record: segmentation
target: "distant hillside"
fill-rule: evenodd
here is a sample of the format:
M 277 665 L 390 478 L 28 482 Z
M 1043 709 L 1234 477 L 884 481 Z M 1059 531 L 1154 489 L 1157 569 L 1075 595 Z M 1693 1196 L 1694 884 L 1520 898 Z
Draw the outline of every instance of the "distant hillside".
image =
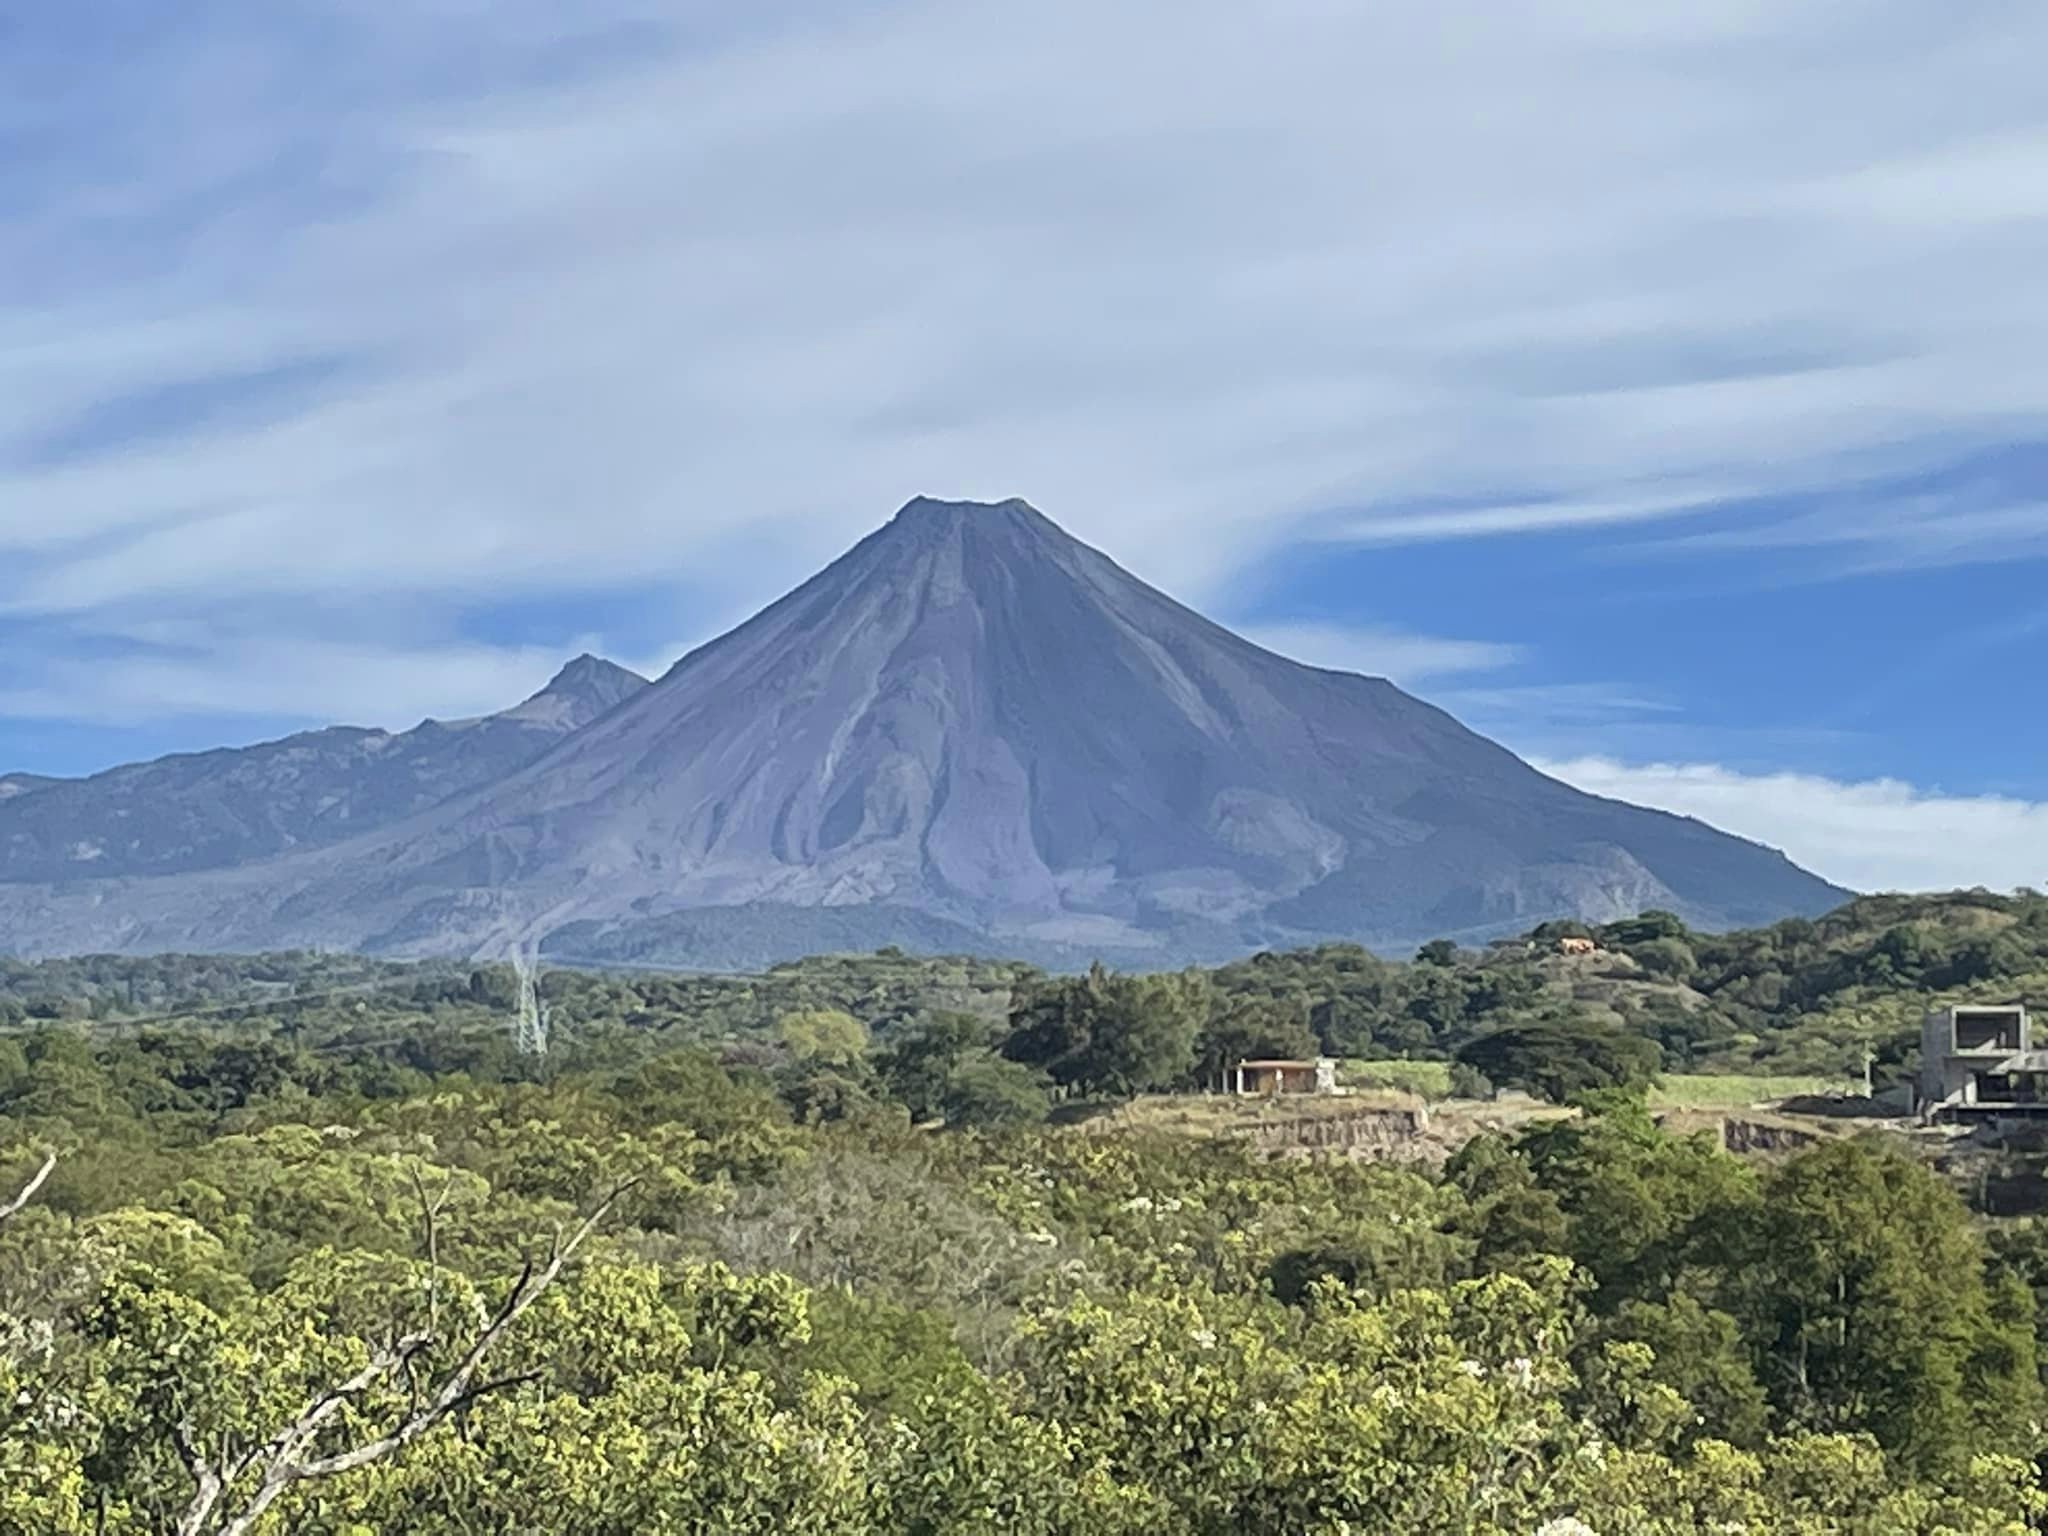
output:
M 22 773 L 0 774 L 0 802 L 4 802 L 66 781 L 51 777 Z
M 1928 1008 L 1952 1001 L 2029 1000 L 2048 1008 L 2048 897 L 1971 891 L 1937 895 L 1861 897 L 1823 916 L 1719 934 L 1695 933 L 1669 914 L 1653 913 L 1600 926 L 1554 921 L 1519 939 L 1476 949 L 1432 946 L 1419 963 L 1387 963 L 1351 945 L 1258 955 L 1217 970 L 1216 986 L 1230 994 L 1279 1002 L 1306 1017 L 1329 1047 L 1350 1055 L 1439 1057 L 1508 1020 L 1554 1013 L 1605 1021 L 1658 1042 L 1668 1069 L 1841 1073 L 1858 1071 L 1867 1049 L 1880 1076 L 1898 1070 L 1916 1050 L 1919 1020 Z M 1557 940 L 1574 935 L 1594 937 L 1600 948 L 1581 957 L 1560 953 Z
M 481 719 L 424 723 L 403 733 L 338 726 L 244 748 L 178 755 L 109 770 L 84 779 L 52 780 L 18 773 L 0 780 L 0 883 L 52 882 L 188 872 L 248 863 L 290 850 L 322 846 L 387 825 L 461 792 L 500 780 L 646 685 L 644 678 L 588 655 L 566 666 L 546 687 L 514 708 Z
M 204 1028 L 234 1037 L 278 1032 L 315 1045 L 368 1042 L 403 1054 L 411 1038 L 452 1030 L 503 1045 L 516 986 L 511 969 L 283 951 L 264 955 L 91 956 L 32 962 L 0 960 L 0 1031 L 63 1021 L 124 1033 L 139 1024 Z M 1015 988 L 1043 975 L 1030 965 L 960 956 L 918 956 L 887 949 L 876 953 L 816 957 L 744 975 L 550 969 L 542 986 L 566 1042 L 619 1024 L 651 1041 L 757 1042 L 771 1038 L 776 1021 L 793 1010 L 828 1009 L 850 1012 L 882 1036 L 939 1014 L 966 1015 L 995 1028 L 1006 1018 Z
M 1699 934 L 1661 913 L 1596 928 L 1559 922 L 1478 950 L 1432 944 L 1419 960 L 1389 961 L 1349 943 L 1256 954 L 1204 972 L 1213 1011 L 1244 1013 L 1253 1029 L 1305 1030 L 1314 1047 L 1346 1057 L 1446 1061 L 1473 1038 L 1513 1022 L 1551 1016 L 1603 1021 L 1657 1042 L 1666 1069 L 1852 1075 L 1868 1049 L 1881 1079 L 1910 1061 L 1922 1012 L 1940 1001 L 2028 999 L 2048 1008 L 2048 897 L 1965 892 L 1861 898 L 1823 917 L 1716 935 Z M 304 1035 L 394 1040 L 429 1022 L 497 1037 L 510 1017 L 511 977 L 503 968 L 373 961 L 347 956 L 284 954 L 260 956 L 95 957 L 28 964 L 0 961 L 0 1025 L 64 1018 L 120 1020 L 241 1004 L 249 1019 Z M 614 1023 L 665 1037 L 732 1042 L 767 1039 L 785 1011 L 844 1010 L 882 1035 L 943 1013 L 1001 1022 L 1018 990 L 1045 978 L 1032 964 L 886 950 L 808 958 L 740 974 L 657 974 L 629 969 L 549 970 L 544 984 L 567 1038 Z M 1561 955 L 1558 938 L 1589 935 L 1601 946 L 1589 956 Z
M 803 961 L 791 959 L 805 954 L 860 955 L 893 949 L 921 955 L 975 955 L 991 961 L 1011 960 L 1050 970 L 1082 970 L 1096 957 L 1085 947 L 1019 940 L 1000 946 L 971 926 L 904 906 L 877 904 L 801 909 L 765 903 L 738 907 L 703 907 L 632 923 L 572 922 L 550 933 L 540 951 L 542 958 L 556 964 L 606 968 L 667 967 L 674 957 L 689 957 L 686 969 L 747 973 Z
M 279 1008 L 289 1013 L 315 1004 L 336 1006 L 374 988 L 401 1006 L 418 1002 L 421 988 L 450 973 L 446 966 L 376 960 L 360 956 L 289 952 L 260 955 L 207 955 L 173 954 L 138 957 L 95 955 L 31 962 L 0 958 L 0 1026 L 51 1021 L 95 1021 L 112 1024 L 159 1016 L 202 1016 Z

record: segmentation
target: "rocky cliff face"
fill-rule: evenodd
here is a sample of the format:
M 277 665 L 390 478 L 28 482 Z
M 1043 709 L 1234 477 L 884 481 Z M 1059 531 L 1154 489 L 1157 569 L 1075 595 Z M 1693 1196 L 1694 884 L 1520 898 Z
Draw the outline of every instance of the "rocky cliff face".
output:
M 10 911 L 0 888 L 0 915 L 73 946 L 87 930 L 132 948 L 211 933 L 216 946 L 315 941 L 421 953 L 556 938 L 641 958 L 714 963 L 713 944 L 772 954 L 939 931 L 1012 953 L 1097 953 L 1154 963 L 1334 935 L 1396 945 L 1436 934 L 1484 935 L 1568 912 L 1599 918 L 1661 905 L 1709 927 L 1823 910 L 1843 894 L 1770 851 L 1689 820 L 1582 795 L 1382 680 L 1309 668 L 1260 649 L 1169 600 L 1019 501 L 985 505 L 918 500 L 812 580 L 517 770 L 369 837 L 201 881 L 143 881 Z

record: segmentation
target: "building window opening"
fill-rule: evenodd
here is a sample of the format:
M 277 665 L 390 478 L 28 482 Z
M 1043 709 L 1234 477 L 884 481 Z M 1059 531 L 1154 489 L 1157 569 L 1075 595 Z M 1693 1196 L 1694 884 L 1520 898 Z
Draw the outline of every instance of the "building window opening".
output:
M 2014 1011 L 1958 1011 L 1954 1017 L 1956 1050 L 1960 1051 L 2003 1050 L 2016 1051 L 2020 1049 L 2020 1016 Z

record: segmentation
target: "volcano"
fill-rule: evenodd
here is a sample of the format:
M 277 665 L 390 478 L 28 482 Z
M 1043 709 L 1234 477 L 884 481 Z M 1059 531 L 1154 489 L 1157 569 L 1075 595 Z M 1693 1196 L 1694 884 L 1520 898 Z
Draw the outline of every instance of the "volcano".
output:
M 1168 964 L 1332 937 L 1397 948 L 1435 935 L 1479 939 L 1567 915 L 1599 920 L 1661 907 L 1709 929 L 1824 911 L 1846 895 L 1773 851 L 1691 820 L 1588 795 L 1544 775 L 1386 680 L 1306 666 L 1264 650 L 1174 602 L 1020 501 L 985 504 L 919 499 L 805 584 L 503 776 L 396 823 L 330 846 L 197 874 L 0 887 L 0 931 L 28 950 L 327 945 L 403 954 L 482 953 L 513 943 L 579 959 L 729 966 L 888 943 L 1063 961 L 1098 954 L 1126 964 Z

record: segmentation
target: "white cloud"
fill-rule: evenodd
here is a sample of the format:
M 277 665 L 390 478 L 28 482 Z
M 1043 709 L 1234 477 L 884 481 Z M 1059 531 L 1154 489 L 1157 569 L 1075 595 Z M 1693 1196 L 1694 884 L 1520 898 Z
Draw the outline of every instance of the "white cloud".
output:
M 1669 700 L 1655 696 L 1638 687 L 1596 680 L 1579 682 L 1465 682 L 1433 693 L 1431 701 L 1473 728 L 1508 743 L 1526 756 L 1558 742 L 1581 743 L 1590 738 L 1609 740 L 1619 731 L 1645 728 L 1668 729 L 1682 724 L 1682 712 Z
M 1240 630 L 1244 637 L 1267 649 L 1312 666 L 1387 678 L 1406 687 L 1444 676 L 1496 670 L 1513 664 L 1522 657 L 1521 647 L 1506 643 L 1433 637 L 1387 627 L 1316 623 L 1247 626 Z
M 1711 764 L 1626 764 L 1595 756 L 1535 763 L 1542 771 L 1596 794 L 1679 812 L 1784 850 L 1795 862 L 1842 885 L 1859 890 L 1942 890 L 1983 886 L 1996 890 L 2048 886 L 2048 804 L 1994 796 L 1953 796 L 1886 778 L 1854 783 L 1801 774 L 1744 774 Z
M 1345 522 L 1330 531 L 1335 537 L 1363 544 L 1419 542 L 1636 523 L 1710 511 L 1727 490 L 1699 487 L 1685 490 L 1664 489 L 1636 495 L 1580 498 L 1565 497 L 1492 505 L 1370 515 Z
M 447 642 L 412 648 L 328 640 L 290 638 L 271 642 L 236 642 L 190 651 L 163 650 L 104 658 L 49 658 L 40 665 L 35 683 L 0 688 L 0 716 L 120 724 L 184 716 L 242 716 L 405 729 L 425 718 L 456 719 L 505 710 L 537 690 L 581 647 L 554 650 Z
M 1874 520 L 1869 514 L 1872 500 L 1851 484 L 1818 499 L 1812 508 L 1767 523 L 1721 529 L 1709 528 L 1663 539 L 1664 553 L 1680 555 L 1693 550 L 1755 550 L 1765 559 L 1768 551 L 1838 547 L 1850 553 L 1838 570 L 1913 570 L 2048 554 L 2048 499 L 2030 492 L 2006 492 L 1994 504 L 1971 508 L 1954 491 L 1885 498 L 1885 516 Z
M 1642 7 L 1597 0 L 1495 10 L 1477 27 L 1419 0 L 1363 8 L 1314 0 L 995 7 L 889 0 L 858 8 L 585 5 L 434 3 L 377 9 L 285 0 L 148 32 L 113 61 L 84 37 L 0 74 L 0 125 L 73 150 L 21 168 L 0 252 L 0 611 L 38 615 L 53 635 L 144 614 L 203 618 L 257 597 L 415 603 L 445 618 L 500 599 L 683 580 L 750 607 L 808 572 L 913 494 L 1022 495 L 1191 601 L 1222 599 L 1253 558 L 1304 536 L 1414 539 L 1713 514 L 1703 503 L 1829 485 L 1844 463 L 2000 440 L 2048 412 L 2048 306 L 2035 209 L 2048 10 L 1967 11 L 1889 0 L 1838 7 Z M 329 384 L 168 421 L 167 394 L 312 358 L 336 362 Z M 1974 552 L 2048 532 L 2048 509 L 1990 508 Z M 155 427 L 81 449 L 90 422 L 139 414 Z M 308 705 L 344 715 L 350 695 L 309 677 Z M 315 639 L 271 606 L 275 644 Z M 1880 544 L 1890 517 L 1880 504 L 1857 514 Z

